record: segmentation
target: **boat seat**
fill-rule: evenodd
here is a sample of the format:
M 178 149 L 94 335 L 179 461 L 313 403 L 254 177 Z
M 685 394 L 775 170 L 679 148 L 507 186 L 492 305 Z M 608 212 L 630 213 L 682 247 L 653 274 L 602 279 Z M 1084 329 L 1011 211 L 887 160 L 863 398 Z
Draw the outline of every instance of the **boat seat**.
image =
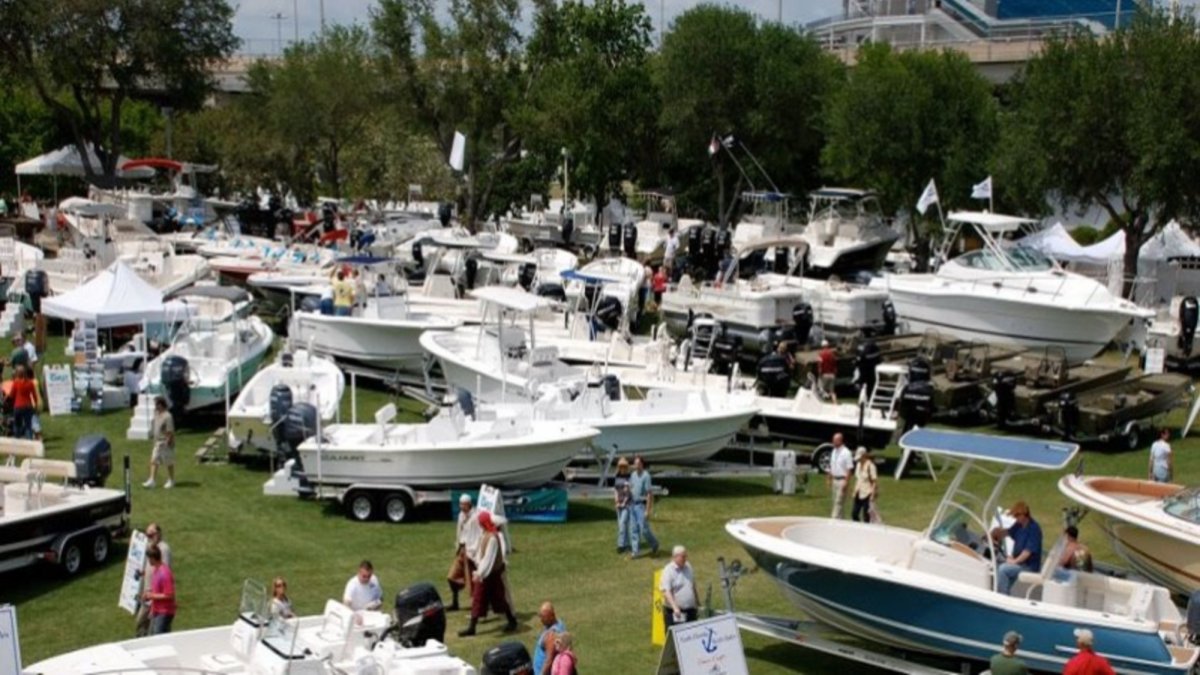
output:
M 77 477 L 75 464 L 72 461 L 30 458 L 23 461 L 21 465 L 21 469 L 27 472 L 40 472 L 47 478 L 72 479 Z
M 558 360 L 559 354 L 557 348 L 553 346 L 536 347 L 532 352 L 530 358 L 532 364 L 536 366 L 555 364 Z
M 0 466 L 0 484 L 7 483 L 22 483 L 28 480 L 30 472 L 24 468 L 12 466 Z
M 1051 604 L 1072 607 L 1079 607 L 1080 603 L 1081 592 L 1077 574 L 1071 574 L 1067 580 L 1063 581 L 1051 578 L 1043 581 L 1042 601 Z
M 952 548 L 927 539 L 920 539 L 914 543 L 914 548 L 910 566 L 912 570 L 922 572 L 940 578 L 952 579 L 981 588 L 992 589 L 992 576 L 990 564 L 976 556 L 969 556 Z
M 41 458 L 45 456 L 45 452 L 43 442 L 38 440 L 30 440 L 4 437 L 6 438 L 0 438 L 0 455 L 6 455 L 14 457 Z
M 299 637 L 306 647 L 312 651 L 317 658 L 332 656 L 336 660 L 342 656 L 342 652 L 349 641 L 355 613 L 347 606 L 335 600 L 329 599 L 326 603 L 321 625 L 300 631 Z

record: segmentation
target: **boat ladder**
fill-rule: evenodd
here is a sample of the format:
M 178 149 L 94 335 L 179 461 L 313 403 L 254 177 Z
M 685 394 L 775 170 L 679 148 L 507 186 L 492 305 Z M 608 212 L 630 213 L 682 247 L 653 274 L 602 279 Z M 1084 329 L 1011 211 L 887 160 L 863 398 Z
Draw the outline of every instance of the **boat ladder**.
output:
M 897 409 L 902 392 L 907 380 L 907 367 L 899 364 L 882 364 L 876 367 L 876 380 L 868 401 L 868 409 L 877 411 L 887 419 L 891 419 Z

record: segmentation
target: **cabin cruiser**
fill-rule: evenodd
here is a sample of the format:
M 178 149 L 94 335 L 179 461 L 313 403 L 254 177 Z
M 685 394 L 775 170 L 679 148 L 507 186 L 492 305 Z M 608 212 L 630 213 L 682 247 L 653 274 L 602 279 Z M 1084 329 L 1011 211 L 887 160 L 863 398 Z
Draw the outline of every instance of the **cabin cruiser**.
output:
M 1064 577 L 1056 573 L 1065 538 L 1046 551 L 1039 571 L 1022 571 L 1008 595 L 999 592 L 999 568 L 994 563 L 1004 552 L 988 535 L 1004 488 L 1013 475 L 1037 470 L 1060 471 L 1074 459 L 1079 447 L 1073 444 L 923 429 L 908 432 L 901 440 L 903 450 L 951 460 L 960 465 L 927 530 L 920 532 L 899 527 L 814 517 L 772 517 L 732 520 L 725 531 L 745 547 L 760 568 L 772 577 L 790 600 L 814 619 L 854 636 L 901 649 L 983 661 L 994 655 L 997 631 L 1014 630 L 1024 636 L 1019 654 L 1032 670 L 1059 672 L 1075 651 L 1074 630 L 1087 627 L 1098 637 L 1099 650 L 1119 673 L 1188 673 L 1196 665 L 1200 649 L 1186 640 L 1186 622 L 1165 587 L 1076 570 Z
M 320 356 L 307 349 L 297 349 L 282 352 L 276 362 L 258 371 L 242 390 L 227 412 L 227 428 L 230 447 L 242 447 L 246 445 L 268 453 L 277 452 L 276 434 L 272 433 L 293 405 L 304 403 L 312 406 L 323 422 L 331 422 L 337 414 L 345 390 L 345 377 L 331 358 Z
M 959 339 L 1014 345 L 1028 350 L 1062 345 L 1071 364 L 1094 357 L 1123 332 L 1152 318 L 1153 313 L 1114 295 L 1096 280 L 1062 270 L 1055 262 L 1016 243 L 1006 246 L 1000 238 L 1034 222 L 1026 219 L 985 212 L 951 212 L 947 218 L 950 228 L 942 256 L 965 229 L 975 231 L 984 246 L 944 262 L 935 273 L 888 275 L 873 280 L 871 285 L 889 292 L 899 318 L 912 331 L 934 330 Z
M 1141 575 L 1183 596 L 1190 596 L 1200 585 L 1200 488 L 1142 480 L 1114 477 L 1067 475 L 1060 479 L 1058 486 L 1062 493 L 1098 518 L 1102 529 L 1109 538 L 1113 550 Z

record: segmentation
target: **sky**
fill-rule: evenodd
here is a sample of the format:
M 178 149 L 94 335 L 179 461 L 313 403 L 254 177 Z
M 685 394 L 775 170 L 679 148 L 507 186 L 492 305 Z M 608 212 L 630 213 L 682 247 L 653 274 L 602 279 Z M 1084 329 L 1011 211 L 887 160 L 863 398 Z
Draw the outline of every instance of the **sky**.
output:
M 297 32 L 303 40 L 319 30 L 321 7 L 323 3 L 326 23 L 367 23 L 373 0 L 269 0 L 232 0 L 237 8 L 234 23 L 235 31 L 244 43 L 241 51 L 249 53 L 270 53 L 278 51 L 279 37 L 286 46 Z M 805 23 L 840 12 L 842 4 L 840 0 L 733 0 L 725 3 L 744 8 L 751 12 L 770 19 L 776 18 L 781 1 L 784 23 Z M 661 10 L 668 25 L 675 16 L 700 3 L 703 0 L 646 0 L 647 9 L 657 30 Z M 275 20 L 275 16 L 283 16 L 282 20 Z

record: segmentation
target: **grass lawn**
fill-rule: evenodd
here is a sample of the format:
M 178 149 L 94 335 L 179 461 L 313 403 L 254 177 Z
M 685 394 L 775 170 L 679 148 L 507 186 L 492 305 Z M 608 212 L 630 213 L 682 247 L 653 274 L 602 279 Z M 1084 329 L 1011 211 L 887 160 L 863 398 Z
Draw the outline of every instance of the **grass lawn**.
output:
M 180 604 L 175 630 L 226 624 L 234 619 L 242 580 L 287 576 L 294 604 L 301 615 L 321 612 L 325 599 L 337 596 L 362 557 L 372 559 L 388 599 L 406 584 L 431 580 L 442 590 L 453 547 L 453 529 L 448 509 L 424 509 L 416 522 L 401 525 L 351 523 L 336 505 L 261 496 L 267 470 L 239 465 L 197 464 L 192 454 L 222 422 L 218 417 L 178 420 L 178 488 L 146 490 L 137 485 L 146 478 L 150 443 L 125 441 L 130 413 L 84 414 L 54 418 L 43 415 L 48 455 L 67 459 L 78 435 L 101 432 L 111 440 L 117 460 L 127 454 L 133 461 L 133 524 L 141 530 L 152 520 L 160 522 L 173 552 Z M 515 548 L 509 575 L 522 627 L 516 638 L 531 645 L 537 633 L 536 607 L 543 599 L 553 600 L 575 637 L 582 670 L 600 673 L 646 673 L 656 665 L 659 651 L 650 644 L 651 574 L 669 560 L 664 551 L 657 558 L 628 561 L 615 554 L 615 517 L 609 502 L 572 503 L 568 524 L 512 524 Z M 25 664 L 91 644 L 132 638 L 133 618 L 117 607 L 123 560 L 123 545 L 112 563 L 67 582 L 43 565 L 0 576 L 0 602 L 17 605 Z M 672 493 L 656 507 L 652 524 L 665 548 L 680 542 L 689 546 L 701 591 L 711 583 L 715 605 L 723 606 L 715 578 L 717 557 L 749 559 L 722 528 L 728 519 L 757 515 L 828 514 L 829 497 L 822 481 L 813 479 L 808 495 L 775 496 L 766 480 L 677 481 L 666 483 Z M 888 477 L 881 482 L 880 510 L 888 523 L 923 529 L 946 483 L 917 478 L 897 482 Z M 747 634 L 743 636 L 751 671 L 757 675 L 788 672 L 823 673 L 846 668 L 846 663 Z M 1040 474 L 1017 478 L 1007 489 L 1006 500 L 1026 499 L 1046 532 L 1048 548 L 1060 525 L 1060 509 L 1068 504 L 1055 487 L 1058 475 Z M 741 580 L 737 596 L 739 609 L 784 616 L 796 614 L 765 573 L 756 572 Z M 477 665 L 484 650 L 502 640 L 502 619 L 483 622 L 479 636 L 461 640 L 454 633 L 465 625 L 465 613 L 450 614 L 447 642 L 452 652 Z M 1144 477 L 1148 452 L 1087 452 L 1087 473 Z M 1177 478 L 1187 484 L 1199 464 L 1197 440 L 1175 441 Z M 1095 526 L 1085 520 L 1081 537 L 1102 561 L 1117 562 Z M 389 398 L 385 393 L 359 388 L 359 419 L 366 419 Z M 46 360 L 62 361 L 63 339 L 52 339 Z M 1178 411 L 1169 422 L 1179 425 L 1185 415 Z M 997 625 L 997 642 L 1006 628 Z M 348 394 L 343 415 L 350 416 Z

